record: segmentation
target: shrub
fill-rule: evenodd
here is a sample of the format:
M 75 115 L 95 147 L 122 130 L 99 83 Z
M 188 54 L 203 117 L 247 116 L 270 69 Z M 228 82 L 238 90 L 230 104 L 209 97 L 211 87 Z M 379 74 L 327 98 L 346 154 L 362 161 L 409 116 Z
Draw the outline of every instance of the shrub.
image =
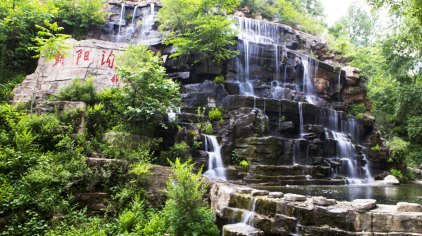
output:
M 223 75 L 219 75 L 215 77 L 214 82 L 218 84 L 223 84 L 225 81 L 225 79 Z
M 192 173 L 194 165 L 187 162 L 182 164 L 178 158 L 172 165 L 173 169 L 172 174 L 167 183 L 166 191 L 168 199 L 163 210 L 163 213 L 169 228 L 170 233 L 175 236 L 184 235 L 218 235 L 218 229 L 214 223 L 213 215 L 209 208 L 207 208 L 206 203 L 202 200 L 207 190 L 207 184 L 203 182 L 200 170 L 197 174 Z
M 361 104 L 353 104 L 350 108 L 350 114 L 351 114 L 358 117 L 359 116 L 363 117 L 362 116 L 361 114 L 366 112 L 366 108 L 365 105 L 360 103 Z
M 171 146 L 169 151 L 166 151 L 162 152 L 161 157 L 161 162 L 165 162 L 165 164 L 168 164 L 167 161 L 174 162 L 177 158 L 186 160 L 191 158 L 189 144 L 188 146 L 186 142 L 182 142 L 178 143 L 175 143 L 172 147 Z M 164 163 L 159 163 L 162 164 Z
M 409 143 L 405 141 L 398 137 L 393 137 L 392 140 L 387 143 L 388 146 L 390 150 L 391 158 L 396 161 L 404 161 L 406 158 L 407 152 L 408 154 Z
M 210 110 L 208 116 L 211 121 L 223 121 L 222 112 L 219 108 L 214 108 Z
M 30 114 L 22 117 L 15 127 L 15 131 L 22 135 L 28 129 L 32 134 L 36 134 L 36 138 L 31 142 L 38 147 L 43 151 L 53 151 L 56 145 L 61 141 L 63 137 L 70 133 L 68 129 L 64 127 L 56 116 L 52 114 L 34 115 Z
M 248 171 L 250 167 L 250 162 L 246 160 L 243 160 L 239 163 L 240 165 L 244 170 L 244 171 Z
M 92 77 L 86 80 L 82 80 L 77 78 L 72 81 L 71 84 L 60 91 L 56 98 L 61 101 L 79 101 L 84 102 L 89 105 L 92 105 L 98 102 L 98 98 L 95 89 L 94 81 L 95 79 L 96 78 Z

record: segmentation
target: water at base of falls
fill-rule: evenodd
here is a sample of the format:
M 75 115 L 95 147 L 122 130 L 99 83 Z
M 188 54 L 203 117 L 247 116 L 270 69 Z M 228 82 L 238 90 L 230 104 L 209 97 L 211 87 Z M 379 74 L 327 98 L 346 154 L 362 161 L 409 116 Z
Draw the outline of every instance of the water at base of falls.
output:
M 216 136 L 210 135 L 204 135 L 205 137 L 204 145 L 205 147 L 205 151 L 208 153 L 209 157 L 208 169 L 204 174 L 204 176 L 206 176 L 212 179 L 215 179 L 226 180 L 225 170 L 221 154 L 221 147 L 218 143 Z

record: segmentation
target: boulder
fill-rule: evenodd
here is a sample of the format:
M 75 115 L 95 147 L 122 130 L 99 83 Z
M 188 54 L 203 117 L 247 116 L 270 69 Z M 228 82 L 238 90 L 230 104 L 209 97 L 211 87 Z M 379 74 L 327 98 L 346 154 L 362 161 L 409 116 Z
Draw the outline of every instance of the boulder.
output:
M 324 197 L 313 197 L 312 200 L 313 200 L 313 204 L 321 206 L 329 206 L 334 205 L 338 202 L 334 199 L 328 199 Z
M 281 192 L 271 192 L 268 194 L 268 198 L 282 198 L 284 194 Z
M 383 181 L 385 183 L 383 184 L 392 185 L 396 185 L 400 184 L 399 180 L 394 176 L 393 175 L 389 175 L 385 177 Z
M 376 200 L 372 199 L 357 199 L 352 201 L 352 206 L 356 211 L 361 212 L 365 212 L 373 209 L 376 208 Z
M 256 190 L 256 189 L 250 192 L 252 193 L 249 193 L 253 196 L 264 196 L 269 194 L 269 191 L 265 190 Z
M 264 235 L 264 232 L 260 231 L 260 230 L 253 227 L 245 224 L 243 223 L 239 223 L 235 224 L 223 225 L 223 235 L 226 236 L 259 236 Z
M 422 206 L 420 204 L 404 202 L 401 202 L 397 203 L 397 211 L 402 212 L 422 212 Z
M 294 194 L 288 193 L 284 195 L 284 200 L 287 201 L 297 201 L 301 202 L 306 201 L 307 197 L 302 195 L 296 194 Z

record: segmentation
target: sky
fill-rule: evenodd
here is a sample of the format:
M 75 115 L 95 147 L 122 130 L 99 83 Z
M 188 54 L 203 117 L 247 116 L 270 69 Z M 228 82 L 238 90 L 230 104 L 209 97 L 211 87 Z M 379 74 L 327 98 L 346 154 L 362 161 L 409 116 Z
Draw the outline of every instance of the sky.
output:
M 355 1 L 357 1 L 359 4 L 367 6 L 366 2 L 364 0 L 321 0 L 321 2 L 325 10 L 326 20 L 328 25 L 330 26 L 332 25 L 343 16 L 346 15 L 348 7 Z

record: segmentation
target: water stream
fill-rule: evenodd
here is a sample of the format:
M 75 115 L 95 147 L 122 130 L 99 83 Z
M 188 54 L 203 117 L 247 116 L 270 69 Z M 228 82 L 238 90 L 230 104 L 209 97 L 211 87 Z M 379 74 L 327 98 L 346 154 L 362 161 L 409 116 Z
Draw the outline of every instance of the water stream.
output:
M 205 149 L 209 156 L 208 170 L 204 173 L 204 176 L 207 176 L 212 179 L 217 179 L 226 180 L 225 170 L 221 154 L 221 147 L 218 143 L 216 136 L 212 135 L 204 135 L 205 137 L 204 143 Z
M 125 3 L 122 3 L 121 5 L 121 9 L 118 25 L 119 26 L 118 29 L 117 39 L 117 43 L 119 43 L 122 37 L 122 26 L 126 25 L 126 21 L 124 20 L 125 12 Z

